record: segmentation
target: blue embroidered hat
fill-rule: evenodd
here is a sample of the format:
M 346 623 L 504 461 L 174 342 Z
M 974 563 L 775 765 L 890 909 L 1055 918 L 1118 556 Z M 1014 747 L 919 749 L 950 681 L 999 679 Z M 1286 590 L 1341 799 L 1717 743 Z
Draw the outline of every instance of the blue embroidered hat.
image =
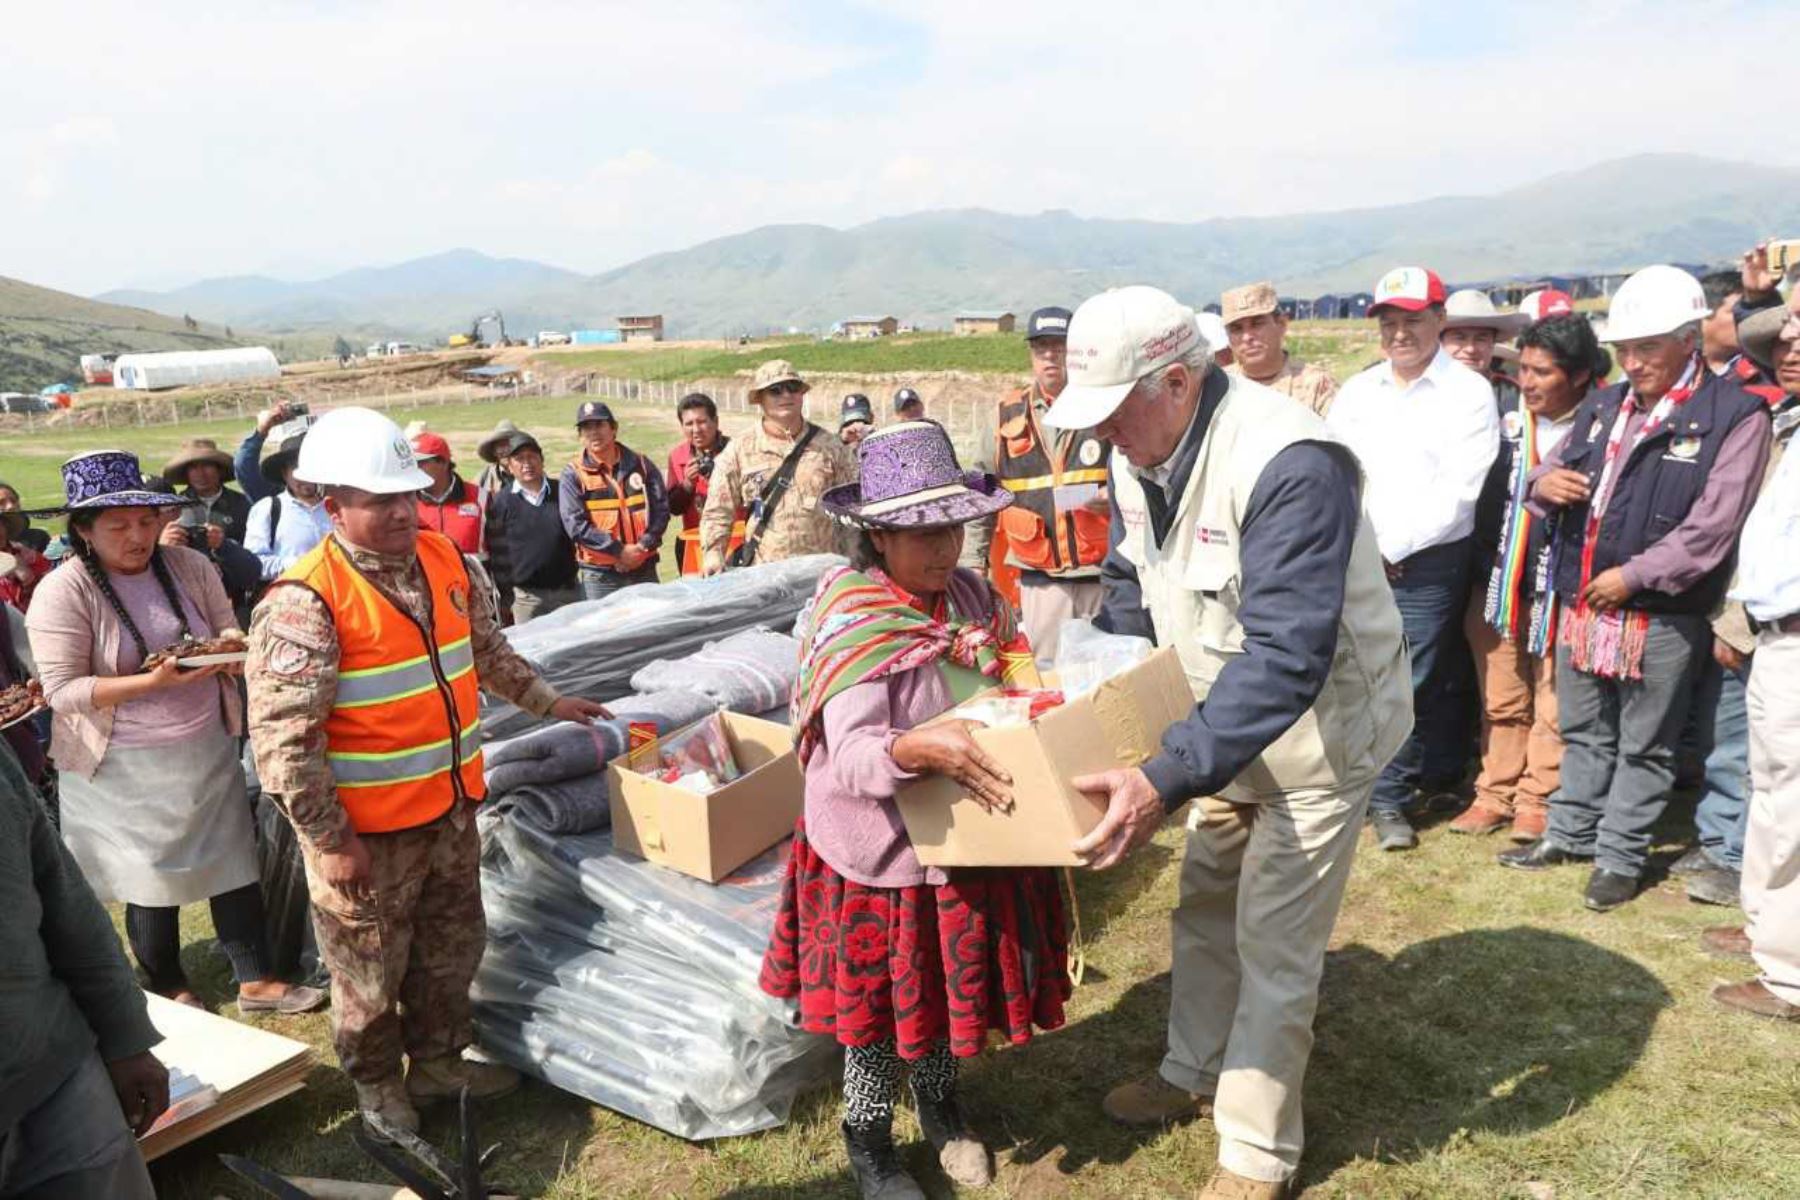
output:
M 62 506 L 32 511 L 29 515 L 46 516 L 78 511 L 120 507 L 164 507 L 196 503 L 194 499 L 147 489 L 138 457 L 128 452 L 115 450 L 101 450 L 72 457 L 61 465 L 66 500 Z
M 860 481 L 828 489 L 821 498 L 821 507 L 831 515 L 858 527 L 884 529 L 921 529 L 961 524 L 998 512 L 1014 503 L 1014 496 L 990 473 L 964 470 L 958 462 L 952 442 L 943 427 L 932 421 L 907 421 L 870 432 L 858 446 Z

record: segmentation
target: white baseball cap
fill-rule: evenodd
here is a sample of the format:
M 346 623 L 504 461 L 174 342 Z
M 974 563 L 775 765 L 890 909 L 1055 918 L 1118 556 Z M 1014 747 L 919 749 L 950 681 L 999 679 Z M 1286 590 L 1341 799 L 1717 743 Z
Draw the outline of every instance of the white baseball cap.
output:
M 1108 419 L 1139 380 L 1191 352 L 1203 339 L 1194 311 L 1164 291 L 1150 286 L 1135 285 L 1110 290 L 1087 299 L 1072 315 L 1067 342 L 1067 385 L 1043 418 L 1044 425 L 1066 429 L 1089 429 Z

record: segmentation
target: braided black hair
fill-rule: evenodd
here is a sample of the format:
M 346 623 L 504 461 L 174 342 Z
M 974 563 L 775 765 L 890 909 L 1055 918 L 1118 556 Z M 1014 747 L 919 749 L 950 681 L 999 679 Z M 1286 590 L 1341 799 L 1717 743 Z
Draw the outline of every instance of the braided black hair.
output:
M 91 527 L 95 519 L 95 513 L 70 514 L 67 532 L 69 543 L 88 573 L 107 600 L 137 648 L 140 660 L 149 657 L 151 650 L 136 623 L 118 596 L 108 573 L 82 531 Z M 182 640 L 188 640 L 193 636 L 179 591 L 159 545 L 153 548 L 150 563 L 151 569 L 177 620 Z

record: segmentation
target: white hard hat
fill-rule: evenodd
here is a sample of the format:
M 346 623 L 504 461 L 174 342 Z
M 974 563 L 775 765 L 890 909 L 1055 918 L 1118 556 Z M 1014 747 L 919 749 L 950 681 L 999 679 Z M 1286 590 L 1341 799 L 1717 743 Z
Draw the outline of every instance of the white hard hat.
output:
M 1629 277 L 1613 296 L 1605 323 L 1599 332 L 1600 340 L 1613 343 L 1667 334 L 1685 325 L 1702 320 L 1710 313 L 1701 284 L 1693 276 L 1677 267 L 1659 264 L 1643 268 Z
M 306 433 L 293 474 L 301 481 L 321 486 L 348 486 L 379 495 L 421 490 L 432 485 L 432 479 L 417 467 L 414 453 L 398 426 L 385 415 L 370 409 L 353 406 L 334 409 L 320 417 Z

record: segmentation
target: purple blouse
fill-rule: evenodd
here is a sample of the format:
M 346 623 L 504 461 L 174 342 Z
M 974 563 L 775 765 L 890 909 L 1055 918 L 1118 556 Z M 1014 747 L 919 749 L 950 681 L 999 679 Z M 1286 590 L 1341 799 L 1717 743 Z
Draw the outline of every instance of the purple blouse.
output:
M 161 690 L 115 707 L 111 743 L 123 747 L 147 747 L 185 742 L 216 728 L 223 728 L 217 681 L 209 679 Z M 153 571 L 145 570 L 135 575 L 107 574 L 117 595 L 152 652 L 180 640 L 180 626 Z M 128 634 L 121 642 L 116 665 L 119 676 L 135 674 L 141 670 L 143 657 Z M 195 637 L 209 637 L 215 633 L 193 601 L 183 593 L 182 599 L 189 628 Z

